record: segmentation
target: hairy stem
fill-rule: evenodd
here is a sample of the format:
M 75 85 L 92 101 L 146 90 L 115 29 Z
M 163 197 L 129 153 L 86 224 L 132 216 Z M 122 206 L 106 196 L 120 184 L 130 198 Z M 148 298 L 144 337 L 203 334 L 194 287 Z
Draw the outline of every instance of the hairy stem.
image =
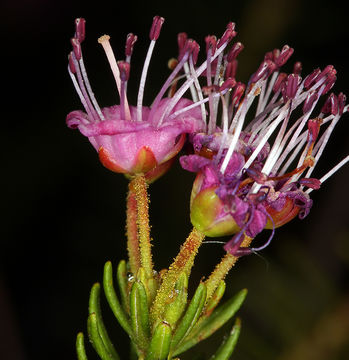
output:
M 136 197 L 134 193 L 130 183 L 129 190 L 127 198 L 126 223 L 127 246 L 129 258 L 130 269 L 133 274 L 137 274 L 139 268 L 141 263 L 140 258 L 140 253 L 138 236 L 137 221 L 137 204 Z
M 205 235 L 198 230 L 194 228 L 191 232 L 188 237 L 184 243 L 181 247 L 180 251 L 174 261 L 169 268 L 167 272 L 164 276 L 160 287 L 155 298 L 151 311 L 151 319 L 154 323 L 154 321 L 161 316 L 162 312 L 167 301 L 181 273 L 185 272 L 189 276 L 192 267 L 194 262 L 195 257 L 201 244 L 205 237 Z
M 205 282 L 205 284 L 207 287 L 207 301 L 209 300 L 215 291 L 219 284 L 221 280 L 225 280 L 224 279 L 228 273 L 238 260 L 238 257 L 231 255 L 233 254 L 226 253 L 224 257 L 222 258 L 221 262 L 217 264 L 214 270 L 209 277 Z M 244 239 L 240 247 L 248 247 L 253 239 L 245 235 Z
M 147 184 L 144 175 L 137 175 L 130 181 L 130 189 L 135 195 L 136 202 L 137 208 L 137 219 L 138 233 L 140 256 L 141 266 L 144 268 L 147 278 L 152 278 L 153 274 L 153 268 L 151 248 L 150 228 L 149 221 L 149 203 L 147 189 Z

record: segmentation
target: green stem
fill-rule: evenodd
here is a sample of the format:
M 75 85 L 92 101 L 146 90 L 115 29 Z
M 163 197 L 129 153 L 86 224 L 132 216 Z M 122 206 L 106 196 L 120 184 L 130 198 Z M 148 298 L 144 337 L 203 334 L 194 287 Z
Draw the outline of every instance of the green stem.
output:
M 194 228 L 182 246 L 177 256 L 167 272 L 164 276 L 160 287 L 155 298 L 151 311 L 151 320 L 154 325 L 156 319 L 161 317 L 165 307 L 165 305 L 181 273 L 185 272 L 189 276 L 196 255 L 201 244 L 205 237 L 205 235 L 198 230 Z
M 139 245 L 141 265 L 144 269 L 148 278 L 152 278 L 153 274 L 153 268 L 151 248 L 150 228 L 149 221 L 149 203 L 147 189 L 147 184 L 144 175 L 137 175 L 130 181 L 130 189 L 135 195 L 137 210 L 137 221 L 138 231 Z
M 231 255 L 233 254 L 226 253 L 219 264 L 217 264 L 214 270 L 209 277 L 205 282 L 205 284 L 207 287 L 207 301 L 209 300 L 217 288 L 219 284 L 226 276 L 231 269 L 236 263 L 238 259 L 238 257 Z M 245 237 L 240 247 L 248 247 L 253 239 L 245 235 Z
M 131 184 L 130 183 L 127 199 L 126 224 L 127 246 L 129 258 L 130 269 L 133 274 L 136 275 L 140 266 L 140 253 L 138 237 L 137 222 L 137 204 L 136 197 L 134 193 L 131 188 Z

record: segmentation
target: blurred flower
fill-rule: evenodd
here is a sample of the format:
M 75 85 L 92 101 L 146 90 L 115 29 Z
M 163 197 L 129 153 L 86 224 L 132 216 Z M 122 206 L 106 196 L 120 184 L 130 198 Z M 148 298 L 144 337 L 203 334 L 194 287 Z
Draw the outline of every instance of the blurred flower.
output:
M 244 48 L 241 43 L 235 43 L 226 55 L 221 55 L 211 68 L 209 59 L 216 51 L 214 37 L 206 38 L 208 68 L 206 72 L 207 86 L 196 89 L 206 95 L 200 103 L 208 102 L 209 114 L 206 131 L 190 135 L 195 154 L 180 157 L 182 168 L 197 173 L 191 196 L 191 220 L 194 226 L 208 236 L 235 235 L 225 246 L 225 251 L 238 256 L 262 249 L 269 243 L 274 233 L 274 229 L 290 221 L 298 215 L 302 219 L 308 214 L 312 204 L 309 194 L 313 189 L 318 189 L 323 182 L 349 160 L 348 156 L 320 179 L 310 177 L 335 126 L 343 113 L 349 109 L 345 105 L 346 97 L 341 93 L 337 96 L 331 92 L 323 106 L 319 108 L 319 99 L 330 91 L 336 80 L 336 70 L 330 65 L 323 70 L 317 69 L 303 79 L 300 77 L 302 65 L 297 61 L 290 75 L 279 71 L 293 53 L 293 49 L 286 45 L 281 51 L 277 49 L 267 54 L 257 70 L 251 77 L 247 86 L 235 80 L 237 65 L 236 55 Z M 247 249 L 240 247 L 245 235 L 252 239 L 264 229 L 272 229 L 272 233 L 265 245 L 258 248 Z M 195 69 L 191 66 L 191 76 L 198 78 Z M 247 116 L 252 119 L 246 126 L 245 121 Z M 252 108 L 253 101 L 258 97 L 258 103 Z
M 196 108 L 183 111 L 178 116 L 173 114 L 191 105 L 192 101 L 181 96 L 177 96 L 175 101 L 162 97 L 175 77 L 183 66 L 184 62 L 179 63 L 163 86 L 150 108 L 143 105 L 143 96 L 148 68 L 154 47 L 159 35 L 164 19 L 156 15 L 153 21 L 149 36 L 151 41 L 144 65 L 139 87 L 137 106 L 129 106 L 126 92 L 130 71 L 130 63 L 133 47 L 138 37 L 130 33 L 127 37 L 125 49 L 126 60 L 117 63 L 109 42 L 109 36 L 105 35 L 98 40 L 104 49 L 112 70 L 120 96 L 120 105 L 103 108 L 100 108 L 94 96 L 88 79 L 83 60 L 81 44 L 85 37 L 85 19 L 76 19 L 76 32 L 71 41 L 73 49 L 69 56 L 69 63 L 68 70 L 78 94 L 86 112 L 80 111 L 73 111 L 67 117 L 67 125 L 71 128 L 78 128 L 82 134 L 88 137 L 90 142 L 98 152 L 100 160 L 104 166 L 113 171 L 131 176 L 144 173 L 148 181 L 153 181 L 167 170 L 171 164 L 174 157 L 181 149 L 185 140 L 185 134 L 201 130 L 203 126 L 200 109 Z M 186 59 L 189 55 L 191 48 L 187 47 L 183 54 Z

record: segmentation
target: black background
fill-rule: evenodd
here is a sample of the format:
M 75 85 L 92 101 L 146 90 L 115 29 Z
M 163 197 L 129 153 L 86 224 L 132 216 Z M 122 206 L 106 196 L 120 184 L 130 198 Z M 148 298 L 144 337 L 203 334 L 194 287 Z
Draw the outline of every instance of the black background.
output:
M 339 1 L 285 1 L 269 0 L 193 2 L 189 1 L 51 1 L 37 0 L 16 2 L 4 0 L 0 14 L 2 65 L 1 77 L 2 207 L 0 266 L 0 358 L 6 360 L 37 359 L 71 359 L 75 357 L 74 343 L 77 331 L 85 330 L 89 289 L 93 282 L 101 280 L 104 261 L 111 260 L 115 263 L 126 256 L 124 234 L 126 181 L 123 176 L 111 173 L 100 165 L 95 152 L 84 137 L 64 126 L 67 112 L 82 108 L 66 70 L 69 41 L 74 32 L 74 17 L 85 17 L 87 21 L 87 38 L 84 44 L 85 63 L 94 91 L 101 106 L 111 105 L 118 101 L 115 86 L 103 52 L 95 39 L 108 32 L 118 60 L 122 58 L 126 34 L 133 31 L 139 38 L 134 52 L 129 90 L 131 102 L 135 101 L 137 85 L 148 44 L 148 33 L 154 14 L 167 18 L 151 63 L 146 89 L 145 102 L 150 104 L 168 74 L 167 60 L 177 54 L 176 35 L 184 30 L 204 47 L 204 35 L 223 33 L 227 21 L 237 22 L 238 39 L 246 47 L 239 57 L 238 79 L 244 82 L 257 67 L 265 52 L 288 44 L 296 49 L 291 61 L 302 60 L 304 75 L 316 67 L 333 64 L 339 73 L 335 91 L 349 93 L 347 14 Z M 249 288 L 249 295 L 241 312 L 243 330 L 234 359 L 255 360 L 270 359 L 347 359 L 349 355 L 349 319 L 348 268 L 349 259 L 348 194 L 348 166 L 311 194 L 315 204 L 310 214 L 304 221 L 296 220 L 278 230 L 271 246 L 261 254 L 264 258 L 253 256 L 243 258 L 228 277 L 227 293 L 232 294 L 243 287 Z M 190 229 L 188 213 L 192 176 L 175 165 L 171 171 L 151 187 L 151 216 L 155 261 L 158 269 L 168 266 Z M 338 125 L 314 175 L 321 176 L 348 153 L 348 115 Z M 219 244 L 207 244 L 202 247 L 192 278 L 193 287 L 202 276 L 208 275 L 224 252 Z M 123 358 L 127 356 L 127 339 L 115 322 L 109 308 L 103 305 L 107 324 L 116 346 Z M 186 357 L 190 360 L 200 353 L 212 355 L 225 330 Z M 89 359 L 97 356 L 89 349 Z

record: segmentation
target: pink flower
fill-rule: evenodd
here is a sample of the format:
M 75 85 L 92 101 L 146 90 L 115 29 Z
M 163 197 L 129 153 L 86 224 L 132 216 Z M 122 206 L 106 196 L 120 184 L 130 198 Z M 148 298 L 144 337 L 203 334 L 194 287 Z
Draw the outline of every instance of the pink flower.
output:
M 208 236 L 235 235 L 225 246 L 225 250 L 236 256 L 244 255 L 263 248 L 269 243 L 274 233 L 274 229 L 287 223 L 298 215 L 302 219 L 309 213 L 312 203 L 309 195 L 312 190 L 317 190 L 323 182 L 349 160 L 349 155 L 320 179 L 310 177 L 337 122 L 348 109 L 345 103 L 346 97 L 341 93 L 337 96 L 331 92 L 321 107 L 320 99 L 330 91 L 336 81 L 336 70 L 330 65 L 323 70 L 317 69 L 301 80 L 301 63 L 296 63 L 291 74 L 281 73 L 280 69 L 292 54 L 293 49 L 285 45 L 281 51 L 277 49 L 267 54 L 258 69 L 251 77 L 247 86 L 235 80 L 237 65 L 236 55 L 244 47 L 239 43 L 235 43 L 227 54 L 219 56 L 217 62 L 207 66 L 206 75 L 207 85 L 197 90 L 206 96 L 199 101 L 200 105 L 208 103 L 209 113 L 206 130 L 189 136 L 193 146 L 194 155 L 181 156 L 180 162 L 184 169 L 197 173 L 191 196 L 191 220 L 193 225 Z M 272 233 L 266 244 L 258 248 L 246 249 L 240 247 L 245 234 L 252 239 L 264 229 L 271 229 Z M 216 52 L 214 36 L 206 39 L 208 45 L 207 62 L 211 64 L 210 59 Z M 192 67 L 190 76 L 199 77 Z M 258 102 L 252 111 L 252 104 L 257 97 Z M 247 117 L 252 120 L 245 125 Z
M 164 173 L 170 166 L 175 156 L 181 149 L 185 140 L 185 134 L 202 130 L 204 125 L 200 108 L 187 109 L 193 102 L 180 96 L 173 98 L 164 98 L 164 94 L 184 65 L 184 61 L 177 65 L 155 99 L 151 107 L 143 106 L 143 97 L 148 67 L 156 41 L 159 36 L 164 19 L 158 16 L 154 18 L 150 34 L 150 45 L 145 61 L 139 88 L 137 106 L 130 106 L 126 95 L 127 85 L 130 73 L 130 62 L 134 44 L 138 38 L 132 34 L 127 35 L 125 53 L 126 59 L 117 63 L 109 42 L 109 36 L 105 35 L 98 39 L 105 51 L 113 73 L 120 96 L 120 104 L 100 109 L 92 90 L 86 72 L 82 55 L 81 44 L 85 37 L 85 20 L 81 18 L 76 20 L 76 29 L 75 36 L 71 41 L 73 49 L 69 56 L 69 73 L 86 112 L 80 111 L 73 111 L 67 117 L 67 125 L 71 128 L 78 128 L 82 134 L 87 137 L 96 150 L 103 165 L 114 172 L 123 173 L 128 176 L 139 174 L 144 174 L 149 182 L 153 181 Z M 187 46 L 183 53 L 184 58 L 188 58 L 192 51 L 192 47 Z

